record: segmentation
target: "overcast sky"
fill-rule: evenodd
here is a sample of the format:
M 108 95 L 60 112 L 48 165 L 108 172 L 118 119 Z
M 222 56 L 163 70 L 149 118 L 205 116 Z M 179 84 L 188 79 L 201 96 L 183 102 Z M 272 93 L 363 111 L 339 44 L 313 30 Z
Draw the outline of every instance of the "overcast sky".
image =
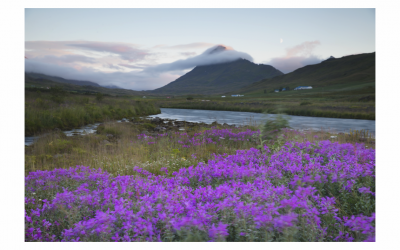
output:
M 330 56 L 339 57 L 354 54 L 375 52 L 375 9 L 25 9 L 25 70 L 59 76 L 70 79 L 94 81 L 102 85 L 116 85 L 127 89 L 146 90 L 158 88 L 174 80 L 189 71 L 195 66 L 244 58 L 258 64 L 269 64 L 286 74 L 305 65 L 318 63 Z M 209 55 L 205 51 L 219 44 L 229 46 L 229 51 L 216 55 Z

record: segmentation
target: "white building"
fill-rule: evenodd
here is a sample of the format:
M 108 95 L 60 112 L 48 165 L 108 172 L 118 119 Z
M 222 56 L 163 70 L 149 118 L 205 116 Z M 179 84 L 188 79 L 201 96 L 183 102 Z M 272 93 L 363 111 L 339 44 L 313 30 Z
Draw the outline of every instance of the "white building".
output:
M 312 89 L 312 86 L 299 86 L 293 89 L 295 90 L 299 90 L 308 89 Z

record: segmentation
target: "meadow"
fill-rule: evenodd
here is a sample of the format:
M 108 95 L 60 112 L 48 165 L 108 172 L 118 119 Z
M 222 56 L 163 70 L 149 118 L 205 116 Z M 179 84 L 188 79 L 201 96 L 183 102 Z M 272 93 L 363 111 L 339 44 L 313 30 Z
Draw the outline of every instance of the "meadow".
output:
M 71 137 L 65 137 L 61 132 L 53 132 L 41 138 L 31 147 L 26 147 L 25 162 L 25 241 L 375 241 L 375 139 L 360 131 L 335 135 L 322 131 L 310 131 L 304 132 L 288 129 L 269 130 L 252 126 L 233 128 L 217 124 L 206 126 L 186 127 L 184 131 L 164 131 L 160 133 L 142 133 L 144 129 L 151 130 L 151 123 L 143 121 L 123 123 L 104 123 L 97 134 Z
M 161 108 L 173 108 L 196 109 L 213 110 L 236 111 L 261 113 L 265 112 L 272 113 L 285 113 L 289 115 L 356 119 L 360 119 L 375 120 L 375 82 L 367 83 L 355 83 L 337 84 L 333 86 L 321 86 L 317 88 L 309 90 L 302 90 L 296 91 L 292 90 L 275 93 L 273 88 L 267 88 L 244 94 L 242 97 L 231 97 L 230 94 L 243 94 L 239 92 L 227 94 L 225 98 L 218 96 L 191 96 L 170 98 L 162 100 L 161 98 L 154 99 Z

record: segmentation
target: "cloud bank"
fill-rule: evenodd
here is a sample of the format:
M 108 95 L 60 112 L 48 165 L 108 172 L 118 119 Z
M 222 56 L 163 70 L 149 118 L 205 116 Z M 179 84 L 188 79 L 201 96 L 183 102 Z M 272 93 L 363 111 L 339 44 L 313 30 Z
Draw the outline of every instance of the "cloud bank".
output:
M 71 67 L 48 63 L 35 60 L 25 60 L 25 72 L 31 72 L 40 73 L 53 76 L 57 76 L 68 79 L 75 80 L 91 81 L 104 86 L 111 85 L 115 85 L 123 88 L 135 90 L 151 90 L 164 85 L 174 80 L 180 76 L 169 73 L 165 73 L 155 76 L 150 75 L 142 72 L 137 72 L 133 71 L 129 72 L 122 72 L 118 71 L 109 73 L 103 72 L 86 67 Z
M 271 65 L 279 70 L 284 73 L 289 73 L 297 69 L 308 65 L 320 63 L 323 60 L 319 57 L 313 54 L 313 50 L 321 43 L 318 41 L 307 41 L 291 48 L 286 49 L 286 55 L 281 57 L 273 58 L 269 61 L 263 62 L 263 63 Z
M 228 62 L 243 58 L 253 62 L 252 57 L 246 53 L 236 51 L 226 46 L 215 46 L 208 49 L 201 54 L 196 56 L 195 52 L 185 51 L 176 52 L 178 56 L 187 58 L 168 63 L 164 63 L 155 65 L 155 61 L 160 54 L 154 50 L 148 49 L 144 49 L 137 45 L 124 43 L 112 43 L 85 41 L 62 41 L 58 42 L 39 41 L 35 42 L 26 42 L 25 55 L 27 59 L 25 61 L 25 72 L 33 72 L 62 77 L 67 79 L 92 81 L 104 86 L 111 85 L 115 85 L 123 88 L 137 90 L 149 90 L 161 87 L 171 82 L 179 77 L 189 70 L 197 66 L 215 64 Z M 198 46 L 205 46 L 205 43 L 193 43 L 193 44 L 169 46 L 176 50 L 178 47 L 187 48 L 192 48 Z
M 210 43 L 199 42 L 195 43 L 185 44 L 171 46 L 163 45 L 159 45 L 155 46 L 156 48 L 171 49 L 176 49 L 180 50 L 191 49 L 204 48 L 208 48 L 215 45 L 216 44 Z

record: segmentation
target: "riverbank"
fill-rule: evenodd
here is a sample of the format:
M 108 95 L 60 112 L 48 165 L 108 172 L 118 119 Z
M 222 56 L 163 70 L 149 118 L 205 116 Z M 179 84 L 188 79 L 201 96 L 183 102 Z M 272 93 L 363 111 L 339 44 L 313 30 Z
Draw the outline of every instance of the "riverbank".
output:
M 244 112 L 264 113 L 264 112 L 272 114 L 281 113 L 285 113 L 289 115 L 303 116 L 318 117 L 337 118 L 354 119 L 375 120 L 375 104 L 365 103 L 318 103 L 307 101 L 302 101 L 294 102 L 284 101 L 280 102 L 262 101 L 247 100 L 223 101 L 212 99 L 210 100 L 205 98 L 204 100 L 192 100 L 160 101 L 156 103 L 162 108 L 196 109 L 203 110 L 237 111 Z

